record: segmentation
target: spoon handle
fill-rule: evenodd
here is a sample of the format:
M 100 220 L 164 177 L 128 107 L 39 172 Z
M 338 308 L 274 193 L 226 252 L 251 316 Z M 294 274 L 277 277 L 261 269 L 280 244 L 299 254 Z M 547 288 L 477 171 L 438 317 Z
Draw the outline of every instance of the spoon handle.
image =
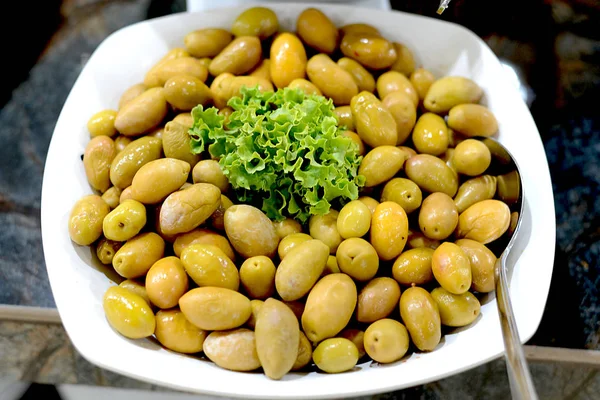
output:
M 538 398 L 527 364 L 518 332 L 515 318 L 513 312 L 508 287 L 507 270 L 507 259 L 508 251 L 505 251 L 503 255 L 497 260 L 495 268 L 496 276 L 496 287 L 497 303 L 505 347 L 505 352 L 508 374 L 512 397 L 513 399 L 526 400 L 537 400 Z

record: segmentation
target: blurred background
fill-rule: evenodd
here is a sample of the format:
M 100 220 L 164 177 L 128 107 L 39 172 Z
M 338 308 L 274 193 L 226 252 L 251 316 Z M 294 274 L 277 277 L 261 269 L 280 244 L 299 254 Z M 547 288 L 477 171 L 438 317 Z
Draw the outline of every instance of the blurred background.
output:
M 132 23 L 187 10 L 187 0 L 44 0 L 33 2 L 13 1 L 3 2 L 0 15 L 4 54 L 0 96 L 0 227 L 0 380 L 97 384 L 114 380 L 125 386 L 129 382 L 87 365 L 71 347 L 60 325 L 44 325 L 39 322 L 58 322 L 44 264 L 39 226 L 40 194 L 46 152 L 58 115 L 71 88 L 91 53 L 111 33 Z M 538 332 L 528 345 L 600 351 L 600 132 L 600 27 L 600 2 L 596 0 L 505 0 L 501 1 L 453 0 L 442 16 L 435 15 L 439 0 L 362 0 L 373 7 L 385 7 L 454 22 L 472 30 L 485 41 L 501 60 L 529 106 L 545 146 L 553 181 L 557 223 L 557 244 L 553 279 L 545 314 Z M 0 400 L 19 398 L 52 398 L 35 396 L 37 386 L 20 388 L 17 398 L 0 385 Z M 498 374 L 506 385 L 503 366 L 490 366 L 470 385 L 481 386 L 486 374 Z M 600 394 L 600 379 L 595 368 L 590 374 L 565 376 L 565 381 L 580 379 L 596 383 Z M 71 360 L 51 373 L 47 358 L 55 357 L 53 368 L 58 362 L 63 351 Z M 189 0 L 196 7 L 213 7 L 231 2 Z M 14 335 L 22 335 L 26 351 L 15 346 Z M 2 320 L 28 319 L 37 324 L 24 325 Z M 88 368 L 92 378 L 81 378 L 80 368 Z M 438 389 L 416 388 L 415 393 Z M 557 380 L 555 375 L 543 379 Z M 346 0 L 360 5 L 358 0 Z

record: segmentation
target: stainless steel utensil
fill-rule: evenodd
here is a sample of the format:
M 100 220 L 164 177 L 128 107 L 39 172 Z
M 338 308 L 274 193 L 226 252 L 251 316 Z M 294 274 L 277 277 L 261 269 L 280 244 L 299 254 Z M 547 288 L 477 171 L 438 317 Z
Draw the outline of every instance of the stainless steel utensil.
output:
M 508 150 L 496 140 L 483 137 L 475 137 L 488 147 L 492 156 L 492 162 L 486 173 L 497 176 L 497 186 L 496 197 L 508 204 L 511 210 L 511 224 L 506 234 L 489 245 L 491 250 L 500 255 L 497 260 L 495 267 L 495 276 L 497 304 L 505 347 L 505 354 L 510 385 L 513 399 L 534 400 L 538 398 L 524 354 L 511 304 L 508 283 L 508 277 L 518 257 L 508 257 L 518 237 L 523 217 L 524 203 L 524 195 L 518 165 Z

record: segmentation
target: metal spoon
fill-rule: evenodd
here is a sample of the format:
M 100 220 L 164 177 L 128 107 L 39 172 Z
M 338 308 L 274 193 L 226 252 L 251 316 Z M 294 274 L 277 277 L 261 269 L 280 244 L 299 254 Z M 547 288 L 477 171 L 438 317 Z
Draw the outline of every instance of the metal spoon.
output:
M 490 250 L 500 255 L 495 265 L 495 279 L 497 304 L 503 335 L 509 382 L 513 399 L 533 400 L 538 398 L 524 354 L 518 331 L 510 299 L 508 283 L 508 276 L 513 267 L 517 257 L 512 256 L 509 261 L 509 254 L 519 235 L 524 207 L 524 198 L 518 165 L 508 150 L 496 140 L 484 137 L 474 137 L 486 145 L 492 154 L 492 163 L 485 173 L 497 176 L 497 187 L 496 196 L 511 208 L 511 224 L 506 234 L 489 245 Z

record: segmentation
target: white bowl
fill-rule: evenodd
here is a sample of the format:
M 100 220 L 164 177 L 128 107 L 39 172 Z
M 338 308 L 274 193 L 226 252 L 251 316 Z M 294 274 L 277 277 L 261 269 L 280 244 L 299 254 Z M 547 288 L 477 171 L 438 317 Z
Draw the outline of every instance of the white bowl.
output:
M 124 89 L 142 80 L 145 73 L 168 49 L 183 45 L 183 36 L 190 31 L 204 27 L 227 27 L 246 6 L 199 13 L 183 13 L 134 24 L 110 35 L 96 50 L 81 73 L 66 101 L 56 126 L 47 156 L 42 195 L 42 237 L 47 268 L 54 296 L 64 327 L 77 350 L 89 361 L 101 367 L 134 378 L 188 391 L 248 398 L 314 398 L 351 397 L 403 388 L 439 379 L 471 368 L 503 355 L 504 348 L 494 299 L 483 306 L 481 318 L 472 326 L 446 336 L 434 352 L 416 353 L 397 363 L 385 366 L 366 364 L 351 372 L 333 375 L 318 373 L 292 373 L 280 381 L 269 380 L 261 373 L 237 373 L 218 368 L 211 363 L 165 350 L 151 340 L 129 340 L 116 333 L 107 323 L 102 307 L 102 295 L 112 283 L 108 273 L 92 265 L 90 248 L 75 245 L 69 240 L 67 222 L 72 205 L 82 196 L 91 193 L 80 158 L 89 139 L 85 124 L 90 116 L 101 109 L 115 108 Z M 438 75 L 459 74 L 474 79 L 485 91 L 484 101 L 497 116 L 500 126 L 499 139 L 515 156 L 521 168 L 527 207 L 521 240 L 516 246 L 522 253 L 512 275 L 511 292 L 518 326 L 523 342 L 531 338 L 538 326 L 544 309 L 552 273 L 555 238 L 555 218 L 550 177 L 543 146 L 532 117 L 516 89 L 509 83 L 497 58 L 481 39 L 463 27 L 433 19 L 403 13 L 356 8 L 351 6 L 319 4 L 320 8 L 337 24 L 364 22 L 377 26 L 387 38 L 404 43 L 413 50 L 419 63 Z M 308 4 L 268 3 L 276 11 L 284 29 L 294 29 L 295 18 Z

